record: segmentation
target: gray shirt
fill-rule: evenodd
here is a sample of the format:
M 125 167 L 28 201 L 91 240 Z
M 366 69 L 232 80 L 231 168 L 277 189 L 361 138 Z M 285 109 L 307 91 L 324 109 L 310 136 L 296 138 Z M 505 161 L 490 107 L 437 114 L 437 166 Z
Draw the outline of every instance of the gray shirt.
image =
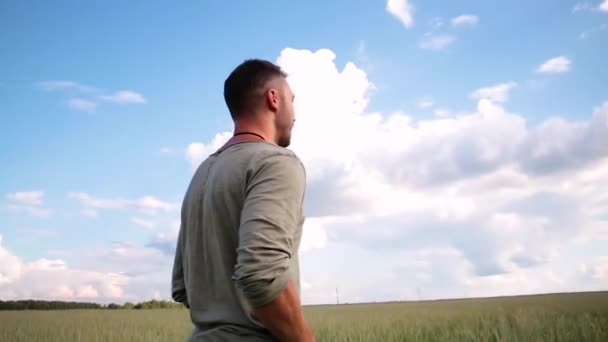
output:
M 252 313 L 252 307 L 269 303 L 280 293 L 290 279 L 300 289 L 298 252 L 304 220 L 303 205 L 306 183 L 304 166 L 292 151 L 266 142 L 241 142 L 210 155 L 197 169 L 186 192 L 182 205 L 181 218 L 172 276 L 172 295 L 174 300 L 188 304 L 194 328 L 189 340 L 214 341 L 266 341 L 274 339 Z

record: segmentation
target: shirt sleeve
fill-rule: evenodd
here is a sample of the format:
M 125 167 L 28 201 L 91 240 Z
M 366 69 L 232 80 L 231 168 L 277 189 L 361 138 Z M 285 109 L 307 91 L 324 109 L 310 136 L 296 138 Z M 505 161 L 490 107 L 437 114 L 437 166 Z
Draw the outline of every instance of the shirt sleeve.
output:
M 181 224 L 176 245 L 173 268 L 172 273 L 172 284 L 171 288 L 172 296 L 173 300 L 188 306 L 188 301 L 185 284 L 184 277 L 182 258 L 183 234 L 183 219 Z
M 256 307 L 270 303 L 286 286 L 289 279 L 291 261 L 295 234 L 300 225 L 305 188 L 305 170 L 299 159 L 289 155 L 279 155 L 266 158 L 254 169 L 247 184 L 239 229 L 239 245 L 237 249 L 237 259 L 233 279 L 252 305 Z

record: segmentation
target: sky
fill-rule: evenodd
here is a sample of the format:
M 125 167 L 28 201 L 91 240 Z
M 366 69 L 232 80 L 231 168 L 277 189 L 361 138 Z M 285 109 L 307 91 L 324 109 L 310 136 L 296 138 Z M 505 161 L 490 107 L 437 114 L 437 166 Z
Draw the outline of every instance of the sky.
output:
M 291 148 L 301 158 L 307 170 L 306 219 L 300 253 L 303 304 L 335 303 L 338 288 L 341 303 L 510 295 L 535 293 L 608 290 L 608 67 L 608 1 L 478 1 L 398 0 L 357 2 L 342 0 L 299 2 L 187 1 L 182 3 L 101 1 L 71 2 L 2 1 L 0 11 L 0 299 L 47 299 L 89 301 L 104 303 L 170 298 L 170 277 L 182 198 L 195 167 L 231 136 L 232 123 L 223 99 L 223 82 L 232 69 L 247 58 L 264 58 L 284 68 L 295 96 L 296 120 Z

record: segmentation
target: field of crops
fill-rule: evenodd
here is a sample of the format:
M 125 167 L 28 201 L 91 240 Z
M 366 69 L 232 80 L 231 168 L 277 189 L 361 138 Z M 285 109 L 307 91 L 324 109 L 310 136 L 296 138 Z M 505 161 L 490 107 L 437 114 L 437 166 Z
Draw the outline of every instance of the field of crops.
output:
M 509 298 L 477 299 L 427 302 L 309 306 L 304 310 L 319 341 L 608 341 L 608 292 L 514 297 Z M 187 311 L 180 309 L 160 309 L 156 310 L 80 310 L 58 311 L 0 311 L 0 341 L 183 341 L 191 329 Z

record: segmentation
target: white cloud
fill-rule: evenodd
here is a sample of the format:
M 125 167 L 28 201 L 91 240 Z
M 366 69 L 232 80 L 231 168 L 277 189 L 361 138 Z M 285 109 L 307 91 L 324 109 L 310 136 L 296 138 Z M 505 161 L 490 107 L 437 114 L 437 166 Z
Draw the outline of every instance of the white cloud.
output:
M 608 285 L 608 256 L 601 256 L 596 258 L 588 263 L 581 264 L 581 271 L 585 277 L 588 277 L 594 280 L 598 280 L 607 285 Z
M 430 25 L 432 29 L 437 30 L 441 29 L 444 25 L 444 21 L 443 18 L 439 17 L 435 17 L 430 20 Z
M 226 143 L 231 136 L 232 136 L 232 132 L 224 132 L 222 133 L 218 133 L 210 144 L 206 144 L 198 142 L 191 143 L 186 150 L 186 158 L 190 163 L 192 170 L 195 170 L 203 160 L 213 153 Z
M 101 272 L 70 268 L 62 259 L 40 259 L 30 262 L 25 262 L 2 246 L 2 236 L 0 236 L 0 297 L 4 299 L 36 299 L 59 300 L 75 300 L 79 299 L 90 300 L 118 300 L 124 296 L 123 287 L 128 284 L 128 278 L 120 274 L 109 272 Z
M 357 45 L 356 52 L 356 59 L 359 63 L 367 65 L 369 63 L 369 59 L 367 51 L 367 44 L 365 40 L 360 40 Z
M 587 2 L 583 2 L 575 4 L 572 11 L 575 12 L 608 12 L 608 0 L 601 0 L 600 4 L 594 5 L 593 3 Z
M 414 8 L 410 0 L 387 0 L 386 6 L 386 10 L 392 15 L 402 22 L 403 25 L 407 28 L 412 27 L 414 23 L 413 16 Z
M 588 2 L 584 2 L 586 3 L 576 3 L 572 10 L 573 12 L 590 11 L 591 11 L 595 10 L 595 6 L 592 4 Z
M 27 229 L 23 230 L 29 235 L 33 235 L 41 237 L 53 237 L 59 235 L 57 231 L 45 229 L 37 229 L 33 228 L 35 229 Z
M 138 217 L 134 217 L 130 220 L 134 223 L 144 228 L 151 229 L 152 229 L 156 227 L 156 223 L 150 220 Z
M 581 38 L 579 39 L 587 39 L 591 36 L 599 32 L 605 31 L 608 30 L 608 24 L 602 24 L 598 26 L 586 31 L 582 32 L 579 37 Z
M 386 115 L 365 112 L 370 94 L 375 88 L 364 71 L 350 62 L 338 68 L 333 51 L 324 49 L 317 51 L 285 49 L 276 61 L 290 74 L 289 81 L 296 96 L 296 124 L 291 148 L 300 156 L 307 169 L 308 183 L 306 202 L 307 219 L 303 239 L 303 278 L 308 283 L 302 294 L 305 302 L 334 302 L 337 282 L 346 300 L 396 299 L 415 296 L 417 284 L 424 284 L 424 297 L 468 296 L 586 289 L 599 283 L 584 284 L 579 271 L 566 260 L 589 261 L 583 257 L 563 255 L 565 246 L 576 239 L 603 236 L 597 218 L 600 213 L 608 212 L 608 169 L 608 103 L 596 108 L 588 121 L 573 122 L 557 118 L 530 126 L 524 117 L 502 107 L 517 84 L 509 82 L 479 89 L 470 95 L 478 101 L 474 110 L 453 116 L 417 120 L 403 111 Z M 198 165 L 221 141 L 190 145 L 187 156 L 193 165 Z M 349 266 L 338 260 L 348 254 Z M 379 291 L 378 284 L 394 284 Z M 366 278 L 360 279 L 361 268 L 365 268 Z M 230 136 L 228 131 L 214 137 Z
M 571 61 L 567 57 L 563 56 L 557 56 L 559 57 L 552 58 L 548 60 L 538 67 L 537 72 L 553 74 L 566 72 L 570 70 Z
M 454 42 L 455 42 L 456 38 L 452 36 L 448 35 L 439 35 L 425 34 L 423 38 L 419 44 L 422 49 L 431 50 L 441 50 L 446 48 Z
M 325 229 L 323 226 L 323 219 L 317 218 L 308 218 L 305 222 L 303 229 L 303 234 L 300 248 L 300 252 L 303 253 L 309 251 L 313 249 L 324 248 L 327 242 L 327 237 Z
M 24 191 L 22 192 L 17 192 L 9 194 L 6 197 L 10 200 L 18 204 L 25 205 L 30 205 L 34 206 L 41 205 L 43 200 L 44 195 L 44 191 Z
M 60 80 L 50 80 L 48 81 L 39 82 L 38 86 L 44 90 L 48 91 L 63 90 L 75 90 L 79 92 L 85 93 L 89 93 L 101 91 L 98 88 L 86 85 L 84 85 L 74 81 Z
M 170 230 L 172 231 L 157 234 L 147 245 L 147 247 L 155 249 L 165 253 L 165 254 L 170 255 L 175 252 L 176 244 L 179 230 L 174 230 L 176 231 Z
M 480 100 L 485 99 L 498 103 L 507 102 L 509 98 L 509 94 L 513 89 L 517 87 L 517 83 L 512 81 L 487 87 L 485 87 L 475 90 L 471 95 L 472 98 Z
M 8 209 L 16 213 L 25 213 L 31 216 L 40 217 L 47 217 L 53 214 L 53 210 L 52 209 L 40 207 L 32 206 L 12 205 L 8 205 Z
M 83 111 L 92 111 L 98 108 L 100 101 L 103 102 L 118 104 L 141 104 L 147 102 L 143 95 L 133 90 L 121 90 L 110 93 L 104 90 L 92 86 L 84 85 L 74 81 L 60 80 L 37 82 L 38 87 L 46 91 L 62 91 L 63 93 L 72 94 L 76 93 L 79 97 L 72 97 L 66 101 L 70 108 Z
M 134 201 L 132 205 L 137 208 L 141 210 L 151 212 L 160 211 L 164 211 L 166 212 L 174 210 L 178 208 L 178 203 L 173 203 L 165 202 L 153 196 L 144 196 Z
M 123 90 L 115 92 L 114 94 L 100 96 L 99 98 L 105 101 L 122 104 L 137 103 L 145 103 L 146 101 L 143 95 L 139 93 L 129 90 Z
M 433 111 L 433 112 L 436 116 L 441 117 L 446 117 L 450 115 L 451 114 L 450 110 L 449 110 L 445 108 L 438 108 Z
M 434 105 L 434 104 L 433 100 L 429 97 L 425 97 L 421 99 L 420 99 L 417 105 L 419 109 L 428 109 L 433 107 Z
M 99 292 L 96 288 L 91 285 L 82 285 L 77 288 L 75 293 L 74 294 L 75 298 L 98 298 L 99 296 Z
M 163 201 L 153 196 L 144 196 L 137 199 L 111 198 L 97 198 L 83 192 L 73 192 L 68 194 L 68 197 L 80 201 L 83 205 L 87 207 L 83 213 L 88 216 L 95 217 L 97 214 L 95 209 L 135 209 L 147 214 L 155 214 L 159 212 L 170 212 L 175 210 L 179 207 L 179 203 L 172 203 Z
M 97 217 L 98 214 L 96 210 L 92 209 L 83 209 L 81 212 L 82 215 L 85 216 L 93 218 Z
M 79 98 L 73 98 L 68 101 L 68 104 L 72 109 L 86 111 L 92 111 L 96 109 L 97 107 L 97 103 L 93 101 L 88 100 Z
M 44 192 L 42 191 L 25 191 L 21 192 L 17 192 L 9 194 L 6 197 L 9 201 L 8 209 L 14 212 L 19 213 L 26 213 L 32 216 L 43 217 L 50 216 L 53 212 L 53 210 L 42 206 L 43 202 Z
M 478 23 L 479 19 L 478 16 L 469 14 L 465 14 L 452 18 L 451 23 L 452 21 L 452 25 L 457 27 L 464 26 L 474 26 Z
M 119 199 L 95 198 L 90 195 L 86 193 L 80 192 L 74 192 L 67 195 L 71 198 L 79 200 L 81 202 L 85 205 L 93 208 L 114 209 L 121 209 L 126 208 L 132 203 L 128 200 L 124 199 Z
M 169 155 L 174 153 L 174 150 L 172 148 L 166 147 L 164 147 L 160 149 L 160 153 L 164 155 Z
M 22 270 L 22 266 L 18 257 L 12 254 L 8 251 L 2 246 L 3 238 L 0 234 L 0 290 L 3 285 L 9 284 L 11 283 L 20 276 Z
M 122 260 L 122 258 L 129 258 L 133 262 L 138 260 L 142 262 L 146 259 L 155 259 L 162 258 L 161 252 L 160 254 L 158 250 L 152 248 L 144 247 L 139 247 L 129 243 L 124 243 L 116 242 L 108 252 L 103 251 L 105 256 L 111 258 L 115 258 L 118 260 Z

